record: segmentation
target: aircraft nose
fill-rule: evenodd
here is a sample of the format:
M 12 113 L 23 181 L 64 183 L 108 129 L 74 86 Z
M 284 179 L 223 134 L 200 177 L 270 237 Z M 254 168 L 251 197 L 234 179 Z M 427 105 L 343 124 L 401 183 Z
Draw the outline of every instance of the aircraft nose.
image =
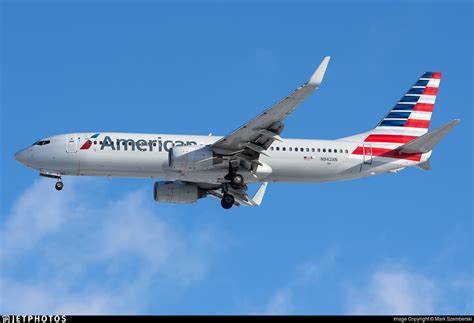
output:
M 14 154 L 15 161 L 16 160 L 22 164 L 25 164 L 27 159 L 27 155 L 25 150 L 21 150 Z

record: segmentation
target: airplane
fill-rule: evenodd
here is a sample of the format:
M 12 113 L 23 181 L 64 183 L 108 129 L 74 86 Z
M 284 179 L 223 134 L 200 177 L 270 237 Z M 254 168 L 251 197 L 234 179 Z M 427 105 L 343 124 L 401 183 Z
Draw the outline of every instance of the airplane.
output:
M 211 196 L 221 200 L 221 205 L 225 210 L 237 206 L 258 206 L 262 202 L 268 183 L 288 182 L 297 183 L 310 182 L 315 183 L 362 178 L 389 172 L 396 173 L 407 167 L 415 166 L 423 170 L 431 170 L 430 161 L 433 148 L 461 120 L 455 119 L 432 131 L 428 131 L 441 77 L 441 72 L 425 72 L 375 127 L 366 132 L 334 140 L 289 139 L 280 137 L 284 127 L 284 121 L 300 103 L 320 86 L 330 60 L 328 55 L 322 61 L 309 80 L 280 101 L 226 136 L 213 136 L 103 132 L 75 133 L 58 135 L 42 139 L 15 154 L 14 158 L 22 164 L 39 171 L 40 176 L 56 179 L 55 188 L 59 191 L 63 189 L 62 176 L 88 176 L 127 177 L 163 179 L 154 183 L 154 198 L 157 202 L 180 203 L 193 203 L 204 197 Z M 260 187 L 252 197 L 247 193 L 249 184 L 260 183 Z

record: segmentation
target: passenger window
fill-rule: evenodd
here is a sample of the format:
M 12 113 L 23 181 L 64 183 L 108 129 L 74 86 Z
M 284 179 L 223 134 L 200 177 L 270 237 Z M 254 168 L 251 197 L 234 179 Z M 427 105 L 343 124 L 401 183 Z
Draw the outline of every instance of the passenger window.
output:
M 309 152 L 309 148 L 306 148 L 306 152 Z
M 101 146 L 103 142 L 101 141 L 99 143 Z
M 331 153 L 333 151 L 330 149 L 328 149 L 328 152 Z
M 97 143 L 97 141 L 94 141 L 94 145 L 98 144 Z
M 279 151 L 279 147 L 276 147 L 276 150 Z
M 337 149 L 334 149 L 334 153 L 337 153 Z
M 315 152 L 315 148 L 312 148 L 312 152 Z
M 317 152 L 319 153 L 321 151 L 320 148 L 317 148 Z
M 327 152 L 326 151 L 326 149 L 323 149 L 323 153 Z
M 285 151 L 286 151 L 286 147 L 282 147 L 282 150 Z
M 300 151 L 303 152 L 304 152 L 304 148 L 300 148 Z
M 348 153 L 348 150 L 346 148 L 345 153 Z
M 343 150 L 341 149 L 338 151 L 341 153 L 343 153 Z
M 272 152 L 274 149 L 274 147 L 269 148 L 271 149 Z
M 292 147 L 289 147 L 289 151 L 292 151 Z
M 296 146 L 294 150 L 295 150 L 296 153 L 298 150 L 298 148 Z
M 131 140 L 129 143 L 129 146 L 133 145 L 132 144 Z

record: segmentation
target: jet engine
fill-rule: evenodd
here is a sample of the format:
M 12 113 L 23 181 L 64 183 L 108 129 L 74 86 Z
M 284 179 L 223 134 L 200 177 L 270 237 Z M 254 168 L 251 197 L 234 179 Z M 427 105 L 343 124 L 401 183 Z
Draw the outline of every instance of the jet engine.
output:
M 199 145 L 190 145 L 184 146 L 175 146 L 169 150 L 169 166 L 174 169 L 182 171 L 195 170 L 206 170 L 211 168 L 215 164 L 214 158 L 214 154 L 212 150 L 207 146 Z
M 200 198 L 205 197 L 205 193 L 194 183 L 187 183 L 176 181 L 169 181 L 163 182 L 161 181 L 154 184 L 154 197 L 155 201 L 159 202 L 170 203 L 192 203 L 196 202 Z

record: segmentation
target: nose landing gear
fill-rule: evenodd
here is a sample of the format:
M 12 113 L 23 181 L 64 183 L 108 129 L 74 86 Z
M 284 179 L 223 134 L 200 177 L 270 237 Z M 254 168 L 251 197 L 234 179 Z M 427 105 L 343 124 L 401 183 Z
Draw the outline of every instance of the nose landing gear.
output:
M 55 189 L 58 191 L 60 191 L 63 189 L 64 185 L 62 181 L 61 174 L 60 172 L 56 171 L 41 170 L 39 174 L 39 175 L 43 177 L 56 179 L 57 181 L 55 185 Z
M 58 191 L 61 191 L 63 189 L 64 185 L 61 179 L 62 178 L 58 178 L 58 180 L 55 185 L 55 189 Z

